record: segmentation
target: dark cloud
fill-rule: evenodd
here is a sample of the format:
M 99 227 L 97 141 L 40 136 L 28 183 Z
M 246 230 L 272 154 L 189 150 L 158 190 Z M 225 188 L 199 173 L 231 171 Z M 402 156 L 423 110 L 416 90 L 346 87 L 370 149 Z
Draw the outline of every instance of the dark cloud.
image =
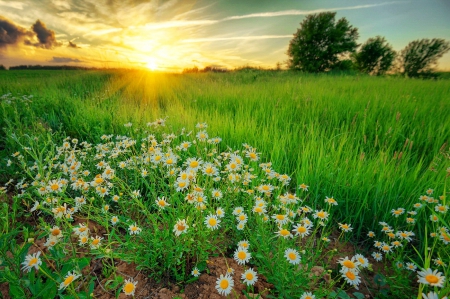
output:
M 76 45 L 76 44 L 71 41 L 69 41 L 68 47 L 75 48 L 80 48 L 80 47 Z
M 57 42 L 55 36 L 55 34 L 53 30 L 47 29 L 45 24 L 39 20 L 38 19 L 34 25 L 33 23 L 32 29 L 35 33 L 37 37 L 38 41 L 39 42 L 34 44 L 35 46 L 40 47 L 47 49 L 51 49 L 58 46 L 61 46 L 61 43 Z
M 73 62 L 77 63 L 82 62 L 81 60 L 77 59 L 75 59 L 67 57 L 54 57 L 48 62 L 63 63 L 68 63 Z
M 19 43 L 24 37 L 33 35 L 28 31 L 27 30 L 16 25 L 2 16 L 0 16 L 0 48 L 5 47 L 8 45 L 13 45 Z

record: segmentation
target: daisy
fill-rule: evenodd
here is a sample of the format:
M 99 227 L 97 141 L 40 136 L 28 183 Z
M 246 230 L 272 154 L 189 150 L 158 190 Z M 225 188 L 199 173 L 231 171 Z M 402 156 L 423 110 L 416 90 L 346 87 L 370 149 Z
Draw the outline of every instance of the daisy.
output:
M 448 206 L 446 205 L 437 204 L 439 205 L 435 206 L 435 210 L 436 212 L 445 213 L 448 211 Z
M 236 218 L 239 222 L 241 222 L 246 223 L 248 220 L 248 216 L 244 213 L 239 214 Z
M 75 280 L 80 277 L 82 276 L 74 271 L 71 272 L 68 272 L 68 273 L 65 277 L 63 282 L 60 285 L 59 290 L 65 289 L 67 287 Z
M 237 246 L 240 247 L 247 249 L 248 249 L 250 245 L 248 241 L 247 240 L 243 240 L 239 242 L 238 242 Z
M 131 279 L 126 279 L 124 283 L 123 289 L 123 293 L 124 291 L 125 295 L 129 295 L 134 296 L 134 295 L 138 281 L 134 281 Z
M 293 231 L 297 237 L 298 236 L 304 237 L 309 235 L 310 233 L 310 227 L 305 225 L 303 225 L 300 223 L 298 223 L 298 224 L 294 226 Z
M 232 214 L 236 216 L 242 214 L 244 211 L 245 210 L 241 207 L 237 207 L 233 210 Z
M 359 262 L 359 266 L 363 268 L 368 268 L 369 264 L 369 262 L 367 258 L 360 254 L 356 254 L 354 257 L 355 260 Z
M 340 263 L 343 268 L 351 269 L 352 270 L 357 270 L 359 265 L 359 263 L 354 256 L 352 259 L 350 259 L 346 256 L 345 258 L 341 258 L 338 262 Z
M 248 252 L 246 248 L 242 247 L 238 247 L 234 254 L 234 258 L 237 262 L 239 265 L 243 265 L 249 261 L 251 257 L 251 253 Z
M 25 272 L 30 272 L 32 268 L 34 268 L 39 271 L 39 267 L 42 263 L 41 258 L 40 260 L 39 255 L 41 254 L 41 250 L 36 253 L 27 255 L 25 258 L 24 262 L 21 264 L 23 265 L 22 270 Z
M 417 268 L 417 266 L 413 263 L 408 262 L 407 264 L 406 262 L 406 269 L 410 270 L 411 271 L 415 272 Z
M 217 217 L 222 218 L 225 216 L 225 212 L 223 208 L 220 207 L 216 209 L 216 213 Z
M 342 268 L 340 271 L 340 272 L 347 283 L 358 289 L 358 285 L 360 284 L 361 280 L 357 272 L 357 270 L 354 270 L 346 268 Z
M 422 298 L 425 299 L 438 299 L 440 298 L 438 294 L 435 292 L 429 292 L 426 296 L 423 292 L 422 294 Z M 441 299 L 447 299 L 447 296 L 443 296 L 445 297 L 441 297 Z
M 309 186 L 307 186 L 307 185 L 303 183 L 299 185 L 299 189 L 302 189 L 304 191 L 308 191 Z
M 218 279 L 217 278 L 216 285 L 216 289 L 220 295 L 226 296 L 230 294 L 233 286 L 234 286 L 234 282 L 231 276 L 228 275 L 228 274 L 224 276 L 222 273 Z
M 182 233 L 186 233 L 189 226 L 187 224 L 185 219 L 181 220 L 179 219 L 175 225 L 174 226 L 173 232 L 174 232 L 176 236 L 180 236 Z
M 392 215 L 396 217 L 400 216 L 401 215 L 405 212 L 405 209 L 403 208 L 397 208 L 399 209 L 395 209 L 391 210 Z
M 380 249 L 385 253 L 393 252 L 392 251 L 392 246 L 389 245 L 385 243 L 383 243 Z
M 339 225 L 340 229 L 344 232 L 348 232 L 353 230 L 353 228 L 351 228 L 351 224 L 343 224 L 339 223 Z
M 285 257 L 288 261 L 290 263 L 295 265 L 300 263 L 301 256 L 300 255 L 298 251 L 294 249 L 288 248 L 285 251 Z
M 191 273 L 194 277 L 198 277 L 200 274 L 200 272 L 198 268 L 196 267 L 194 267 Z
M 322 220 L 326 220 L 325 221 L 328 219 L 329 213 L 322 210 L 318 211 L 317 209 L 314 214 L 313 215 L 313 216 L 315 219 L 318 218 Z
M 155 202 L 158 207 L 158 208 L 163 209 L 164 209 L 168 206 L 170 206 L 170 204 L 166 201 L 165 197 L 158 197 L 156 201 L 155 199 Z
M 238 231 L 239 230 L 243 230 L 245 227 L 246 222 L 239 222 L 237 226 Z
M 445 280 L 445 278 L 440 271 L 439 273 L 438 270 L 434 270 L 434 271 L 430 268 L 427 269 L 419 272 L 418 273 L 418 282 L 423 284 L 427 284 L 432 286 L 443 287 Z
M 54 226 L 50 231 L 51 236 L 55 238 L 59 238 L 63 237 L 62 232 L 58 226 Z
M 288 216 L 283 214 L 275 214 L 277 215 L 273 215 L 272 218 L 275 219 L 276 223 L 280 226 L 281 225 L 283 225 L 290 221 L 289 220 Z
M 276 234 L 281 237 L 286 238 L 291 238 L 293 237 L 290 231 L 286 229 L 280 227 L 278 231 L 274 234 Z
M 334 206 L 338 205 L 337 201 L 332 197 L 331 198 L 327 197 L 326 196 L 325 202 L 329 204 L 330 205 L 336 205 Z
M 89 239 L 87 234 L 85 235 L 80 235 L 79 238 L 79 245 L 82 246 L 86 244 L 87 244 Z
M 143 230 L 137 226 L 135 222 L 134 224 L 130 225 L 128 229 L 130 234 L 130 235 L 137 234 L 135 235 L 139 234 Z
M 433 263 L 434 262 L 436 266 L 440 266 L 444 267 L 448 266 L 439 258 L 435 258 L 437 259 L 433 259 Z
M 111 219 L 111 223 L 113 226 L 117 224 L 119 222 L 119 218 L 117 216 L 113 216 Z
M 304 292 L 300 298 L 301 299 L 314 299 L 316 298 L 315 295 L 314 295 L 310 292 L 305 292 L 305 294 Z
M 371 238 L 375 237 L 375 233 L 373 231 L 369 231 L 367 235 L 367 236 Z
M 250 285 L 254 285 L 258 278 L 257 274 L 256 270 L 255 272 L 252 268 L 250 268 L 244 272 L 241 276 L 241 278 L 245 284 Z
M 94 238 L 95 237 L 91 237 L 91 245 L 90 243 L 91 249 L 98 249 L 101 245 L 101 240 L 104 238 L 97 236 Z
M 433 222 L 437 222 L 439 220 L 438 216 L 434 215 L 430 215 L 430 220 Z
M 383 257 L 381 253 L 377 252 L 374 252 L 373 251 L 372 256 L 376 261 L 381 261 Z
M 228 269 L 227 267 L 227 275 L 234 275 L 234 269 L 229 267 Z
M 218 219 L 217 215 L 211 215 L 211 214 L 207 216 L 204 222 L 207 227 L 213 230 L 217 229 L 218 228 L 221 221 L 221 220 Z

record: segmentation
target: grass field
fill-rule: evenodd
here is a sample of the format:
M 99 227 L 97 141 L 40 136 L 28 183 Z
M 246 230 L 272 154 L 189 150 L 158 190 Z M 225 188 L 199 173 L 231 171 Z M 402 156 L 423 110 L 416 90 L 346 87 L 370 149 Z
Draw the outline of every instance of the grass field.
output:
M 297 299 L 306 291 L 314 290 L 317 298 L 337 293 L 344 281 L 347 293 L 352 282 L 336 279 L 346 270 L 331 270 L 334 283 L 317 282 L 309 290 L 302 287 L 309 278 L 283 265 L 284 275 L 276 274 L 267 259 L 275 259 L 276 252 L 297 248 L 311 267 L 320 262 L 325 269 L 331 269 L 323 255 L 327 244 L 313 241 L 313 236 L 334 238 L 341 242 L 350 242 L 369 257 L 375 240 L 366 236 L 372 230 L 388 243 L 393 240 L 381 234 L 379 221 L 398 231 L 414 231 L 414 241 L 385 255 L 383 275 L 390 276 L 388 291 L 372 290 L 378 296 L 398 296 L 412 287 L 411 298 L 421 298 L 422 291 L 450 292 L 448 283 L 436 288 L 416 283 L 418 278 L 406 270 L 393 271 L 398 261 L 412 263 L 421 269 L 438 269 L 432 261 L 437 259 L 448 265 L 450 258 L 448 236 L 449 220 L 445 195 L 448 195 L 450 118 L 450 84 L 448 80 L 427 81 L 402 78 L 335 75 L 310 75 L 279 71 L 248 71 L 220 74 L 163 74 L 135 71 L 2 71 L 0 75 L 1 117 L 0 124 L 4 131 L 0 140 L 2 164 L 13 164 L 0 169 L 0 182 L 15 181 L 6 188 L 11 196 L 22 191 L 30 196 L 11 197 L 13 204 L 3 205 L 1 224 L 4 263 L 8 252 L 20 252 L 20 258 L 9 263 L 22 263 L 31 245 L 25 246 L 30 227 L 24 232 L 20 223 L 35 221 L 43 228 L 33 236 L 37 239 L 44 238 L 45 226 L 75 227 L 73 223 L 52 218 L 51 206 L 38 217 L 28 210 L 39 197 L 22 185 L 37 180 L 32 166 L 35 161 L 40 174 L 52 157 L 57 161 L 64 158 L 57 147 L 74 138 L 94 144 L 107 143 L 102 135 L 127 136 L 137 143 L 127 158 L 143 157 L 139 150 L 152 146 L 147 134 L 155 134 L 164 153 L 177 152 L 175 145 L 168 150 L 167 133 L 175 133 L 175 142 L 180 146 L 187 139 L 196 146 L 185 153 L 179 150 L 178 167 L 190 157 L 199 157 L 205 162 L 225 151 L 221 166 L 233 162 L 233 151 L 238 150 L 249 169 L 254 168 L 255 180 L 243 185 L 254 193 L 232 193 L 229 183 L 217 184 L 206 177 L 197 181 L 205 190 L 220 189 L 229 203 L 207 205 L 207 211 L 223 208 L 229 216 L 238 202 L 249 215 L 247 230 L 236 229 L 232 215 L 229 221 L 222 220 L 223 230 L 207 234 L 200 229 L 195 235 L 200 245 L 184 239 L 184 250 L 177 242 L 163 241 L 164 245 L 179 253 L 182 258 L 168 257 L 162 263 L 157 257 L 145 252 L 144 244 L 156 246 L 156 240 L 133 243 L 126 234 L 126 226 L 115 240 L 109 226 L 103 242 L 116 250 L 122 260 L 134 261 L 156 278 L 166 277 L 183 285 L 190 281 L 190 270 L 217 254 L 217 246 L 225 256 L 232 257 L 237 242 L 246 239 L 253 247 L 253 264 L 274 286 L 272 296 Z M 118 164 L 112 160 L 108 163 L 120 178 L 109 191 L 127 194 L 140 189 L 143 196 L 129 207 L 118 205 L 116 213 L 143 228 L 143 235 L 149 239 L 161 225 L 170 229 L 157 240 L 170 240 L 172 226 L 185 217 L 203 224 L 204 215 L 183 206 L 183 190 L 177 192 L 171 187 L 177 180 L 156 167 L 146 167 L 151 174 L 147 179 L 142 174 L 142 165 L 134 164 L 137 172 L 119 174 Z M 317 221 L 306 243 L 293 238 L 279 241 L 273 232 L 303 220 L 304 215 L 291 216 L 292 223 L 272 221 L 271 217 L 306 207 L 314 211 L 327 210 L 331 216 L 321 229 Z M 270 225 L 251 217 L 254 199 L 250 194 L 258 194 L 264 199 Z M 82 211 L 102 226 L 101 207 L 108 201 L 93 189 L 84 195 L 99 198 L 101 203 L 92 203 L 92 212 Z M 154 206 L 154 201 L 163 194 L 174 207 L 184 207 L 166 218 Z M 25 289 L 23 280 L 36 281 L 19 271 L 7 279 L 0 265 L 0 282 L 17 280 L 17 288 Z M 197 123 L 206 123 L 209 137 L 219 136 L 222 140 L 219 144 L 205 142 L 203 149 Z M 59 203 L 71 204 L 78 193 L 62 187 Z M 278 196 L 288 192 L 304 200 L 286 207 Z M 87 158 L 91 175 L 101 172 L 97 160 Z M 65 176 L 62 171 L 47 173 L 45 184 Z M 80 289 L 89 294 L 91 286 L 88 282 L 67 293 L 76 297 Z M 109 255 L 95 247 L 89 258 L 105 259 Z M 69 270 L 61 270 L 53 279 L 57 286 Z M 133 259 L 125 252 L 132 249 L 146 257 Z M 342 224 L 350 224 L 353 231 L 339 235 Z M 425 205 L 419 212 L 407 214 L 418 202 Z M 29 299 L 39 292 L 30 288 L 23 292 Z M 250 152 L 258 153 L 259 161 L 245 158 Z M 25 156 L 26 164 L 12 155 L 17 152 Z M 331 207 L 325 198 L 334 198 L 339 205 Z M 52 288 L 44 283 L 50 280 L 41 274 L 42 288 Z M 122 291 L 123 279 L 110 292 Z M 276 188 L 267 193 L 261 191 L 265 184 Z M 449 271 L 446 266 L 439 269 L 448 280 Z M 165 127 L 153 123 L 158 119 L 165 119 Z M 16 250 L 7 240 L 16 239 Z M 430 239 L 429 232 L 436 232 L 438 237 Z M 309 186 L 307 191 L 298 188 L 302 184 Z M 73 248 L 73 260 L 80 253 Z M 208 241 L 212 236 L 217 239 L 213 245 Z M 314 247 L 319 253 L 307 253 Z M 289 180 L 280 180 L 284 173 Z M 55 254 L 60 263 L 64 258 Z M 279 253 L 279 263 L 285 258 Z M 64 287 L 57 292 L 62 297 Z M 444 206 L 442 214 L 437 206 Z M 258 164 L 270 162 L 271 166 Z

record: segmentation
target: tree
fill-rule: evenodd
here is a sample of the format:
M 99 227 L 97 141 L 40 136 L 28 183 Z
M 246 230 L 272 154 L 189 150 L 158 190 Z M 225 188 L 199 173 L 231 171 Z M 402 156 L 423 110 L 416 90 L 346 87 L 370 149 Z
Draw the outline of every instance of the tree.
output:
M 323 13 L 308 15 L 302 23 L 290 42 L 287 54 L 289 57 L 289 68 L 292 69 L 310 72 L 321 72 L 331 70 L 338 63 L 341 58 L 344 58 L 356 50 L 357 45 L 356 41 L 359 35 L 357 28 L 352 27 L 345 18 L 341 18 L 336 23 L 335 18 L 336 12 L 323 12 Z
M 401 72 L 409 77 L 424 77 L 432 75 L 438 59 L 450 50 L 450 43 L 443 39 L 435 38 L 433 39 L 424 39 L 412 41 L 400 52 L 399 61 Z
M 390 44 L 388 44 L 384 37 L 378 36 L 374 38 L 369 38 L 361 47 L 359 51 L 353 55 L 354 62 L 357 69 L 362 72 L 375 75 L 379 75 L 383 74 L 390 69 L 393 63 L 396 56 L 396 52 L 393 49 Z

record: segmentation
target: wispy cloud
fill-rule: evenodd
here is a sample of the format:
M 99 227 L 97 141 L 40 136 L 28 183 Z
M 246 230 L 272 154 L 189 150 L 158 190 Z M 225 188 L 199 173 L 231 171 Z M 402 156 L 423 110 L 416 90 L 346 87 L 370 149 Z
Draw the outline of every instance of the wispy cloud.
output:
M 0 0 L 0 6 L 4 6 L 13 8 L 22 10 L 25 4 L 17 1 L 4 1 Z
M 220 20 L 222 21 L 251 18 L 256 18 L 273 17 L 293 15 L 305 15 L 319 13 L 329 11 L 352 10 L 362 9 L 395 4 L 407 3 L 410 1 L 396 1 L 392 2 L 386 2 L 375 4 L 362 5 L 343 7 L 331 8 L 327 8 L 312 10 L 290 10 L 270 12 L 256 13 L 244 15 L 231 16 Z
M 85 34 L 84 36 L 88 36 L 92 35 L 96 36 L 103 35 L 111 33 L 118 32 L 123 30 L 123 28 L 109 28 L 111 29 L 94 30 L 90 32 Z
M 187 39 L 180 41 L 186 43 L 209 42 L 219 41 L 238 40 L 258 40 L 269 39 L 288 38 L 292 38 L 292 35 L 262 35 L 260 36 L 246 36 L 226 37 L 215 37 L 205 38 Z
M 143 26 L 143 28 L 148 29 L 161 29 L 165 28 L 182 27 L 198 26 L 205 25 L 209 25 L 214 24 L 220 22 L 217 20 L 194 20 L 190 21 L 172 21 L 156 23 L 148 23 Z

